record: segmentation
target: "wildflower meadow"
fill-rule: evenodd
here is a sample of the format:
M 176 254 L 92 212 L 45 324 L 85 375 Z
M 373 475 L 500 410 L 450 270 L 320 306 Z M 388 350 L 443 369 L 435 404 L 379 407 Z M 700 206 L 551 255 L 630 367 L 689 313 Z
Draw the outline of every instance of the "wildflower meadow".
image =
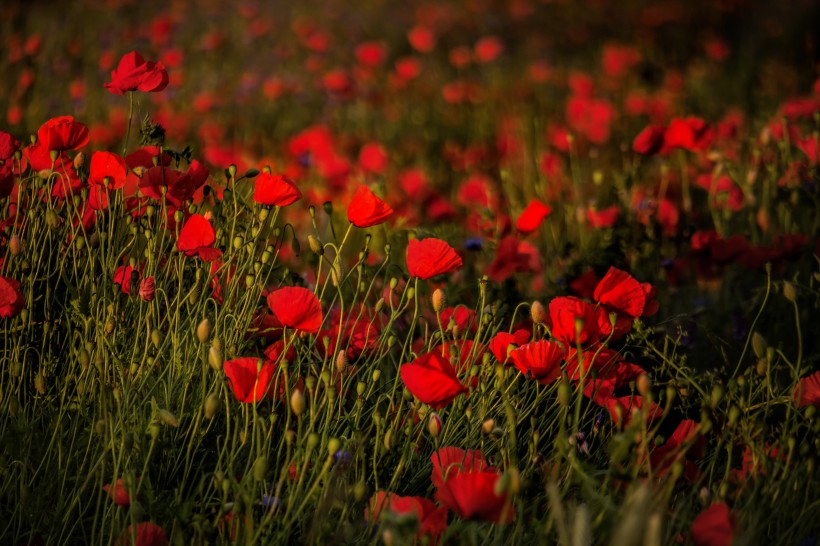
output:
M 0 33 L 0 545 L 21 545 L 530 544 L 641 546 L 820 545 L 820 193 L 820 6 L 816 1 L 702 0 L 456 0 L 264 2 L 260 0 L 66 1 L 4 3 Z

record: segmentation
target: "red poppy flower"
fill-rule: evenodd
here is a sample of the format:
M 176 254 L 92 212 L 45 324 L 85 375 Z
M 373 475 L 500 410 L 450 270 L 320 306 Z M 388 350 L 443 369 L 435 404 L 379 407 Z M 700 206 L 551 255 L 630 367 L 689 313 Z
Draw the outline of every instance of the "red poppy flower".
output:
M 14 279 L 0 276 L 0 318 L 10 318 L 16 316 L 22 311 L 25 306 L 25 302 L 20 283 Z
M 679 148 L 695 152 L 707 150 L 714 137 L 714 130 L 702 119 L 695 117 L 689 117 L 687 118 L 675 118 L 671 121 L 664 134 L 664 140 L 663 151 Z
M 587 219 L 592 227 L 597 229 L 613 227 L 617 221 L 620 213 L 620 211 L 617 206 L 612 206 L 607 208 L 599 210 L 592 208 L 587 209 L 586 213 Z
M 142 522 L 137 524 L 135 529 L 132 525 L 129 525 L 123 534 L 116 542 L 116 546 L 168 546 L 168 540 L 162 528 L 151 522 Z M 132 534 L 135 539 L 132 543 Z
M 315 294 L 306 288 L 293 286 L 295 287 L 283 287 L 267 295 L 267 304 L 273 313 L 283 326 L 307 333 L 317 333 L 323 321 L 323 317 L 321 303 Z
M 696 546 L 731 546 L 734 536 L 736 525 L 735 519 L 731 514 L 728 506 L 722 502 L 715 502 L 699 514 L 692 523 L 691 530 L 692 539 Z
M 365 510 L 365 521 L 378 522 L 386 511 L 395 514 L 412 514 L 416 516 L 419 527 L 417 536 L 420 540 L 424 536 L 430 537 L 432 544 L 436 543 L 438 538 L 445 529 L 447 524 L 447 509 L 443 507 L 438 507 L 428 499 L 420 497 L 406 497 L 383 491 L 378 491 L 371 498 Z
M 120 477 L 113 486 L 109 484 L 103 485 L 103 490 L 108 493 L 111 499 L 116 505 L 125 507 L 130 505 L 130 497 L 123 485 L 122 479 Z
M 127 171 L 125 159 L 114 153 L 102 151 L 97 151 L 92 154 L 89 179 L 90 184 L 106 185 L 109 189 L 113 190 L 125 187 Z
M 600 337 L 595 306 L 572 296 L 554 298 L 549 305 L 549 312 L 552 325 L 552 336 L 565 343 L 570 347 L 574 347 L 576 343 L 585 344 L 596 342 Z M 580 327 L 576 333 L 576 321 L 580 321 Z
M 452 510 L 460 517 L 464 519 L 474 519 L 506 524 L 512 522 L 515 516 L 515 510 L 511 500 L 508 495 L 498 496 L 495 491 L 497 482 L 502 477 L 494 471 L 463 471 L 456 473 L 447 479 L 436 491 L 436 499 L 444 506 Z
M 388 164 L 388 156 L 386 151 L 382 145 L 378 143 L 368 143 L 363 146 L 360 152 L 358 161 L 362 169 L 370 173 L 379 174 L 385 171 Z
M 609 307 L 609 308 L 634 318 L 642 316 L 646 302 L 646 294 L 639 282 L 626 272 L 611 266 L 607 273 L 598 284 L 594 293 L 594 300 Z
M 431 480 L 434 486 L 438 488 L 442 486 L 444 482 L 458 472 L 465 471 L 477 471 L 494 470 L 487 463 L 480 450 L 464 450 L 460 448 L 451 446 L 441 448 L 432 454 L 430 458 L 433 468 L 431 476 Z
M 237 400 L 244 403 L 255 403 L 268 397 L 271 393 L 271 383 L 276 370 L 276 365 L 270 361 L 265 361 L 252 357 L 244 357 L 224 362 L 223 368 L 228 379 L 232 390 Z
M 61 116 L 48 121 L 37 130 L 38 144 L 42 146 L 44 151 L 57 151 L 76 150 L 88 144 L 89 140 L 89 131 L 87 126 L 80 122 L 74 121 L 73 116 Z
M 433 31 L 428 27 L 419 25 L 410 29 L 407 34 L 408 40 L 413 48 L 422 53 L 427 53 L 433 50 L 436 44 L 436 37 Z
M 5 161 L 11 158 L 16 151 L 20 149 L 20 141 L 18 140 L 12 135 L 4 131 L 0 131 L 0 161 Z
M 179 234 L 177 245 L 178 250 L 189 257 L 197 256 L 204 261 L 209 262 L 214 260 L 222 254 L 220 250 L 212 247 L 215 241 L 215 231 L 212 225 L 202 216 L 198 214 L 193 214 L 185 223 Z
M 813 405 L 820 408 L 820 370 L 811 375 L 800 379 L 793 392 L 792 399 L 795 406 L 797 408 Z
M 138 293 L 140 298 L 144 301 L 148 302 L 154 300 L 155 290 L 155 281 L 153 276 L 148 276 L 150 277 L 143 278 L 139 285 L 139 289 Z
M 407 267 L 411 276 L 424 280 L 436 276 L 455 271 L 461 267 L 463 263 L 461 258 L 451 246 L 441 239 L 429 238 L 422 241 L 410 240 L 407 249 Z
M 370 41 L 359 44 L 356 48 L 354 53 L 359 63 L 368 67 L 375 67 L 383 64 L 387 56 L 387 48 L 384 43 L 375 41 Z
M 358 188 L 353 197 L 347 211 L 348 220 L 354 225 L 360 228 L 365 228 L 380 224 L 387 220 L 394 212 L 392 208 L 379 198 L 366 186 L 363 185 Z
M 662 408 L 654 402 L 650 402 L 649 407 L 644 409 L 645 401 L 641 396 L 634 395 L 605 399 L 601 405 L 607 408 L 611 418 L 617 427 L 622 428 L 628 425 L 634 413 L 643 410 L 645 413 L 645 418 L 648 423 L 662 416 L 663 412 Z
M 123 293 L 130 295 L 130 289 L 133 273 L 136 272 L 136 278 L 140 279 L 140 272 L 136 269 L 129 265 L 124 266 L 120 266 L 115 269 L 113 280 L 114 284 L 119 285 Z
M 551 384 L 561 376 L 561 366 L 565 353 L 563 346 L 558 343 L 545 340 L 540 340 L 535 342 L 528 343 L 510 352 L 510 358 L 516 368 L 527 377 L 534 379 L 545 385 Z
M 516 348 L 527 343 L 531 335 L 528 330 L 520 329 L 511 334 L 506 332 L 500 332 L 493 337 L 489 343 L 489 347 L 493 354 L 499 362 L 504 363 L 508 361 L 508 354 L 509 346 L 512 345 Z
M 423 403 L 430 405 L 434 409 L 440 409 L 448 405 L 460 394 L 467 392 L 468 388 L 459 381 L 455 370 L 449 362 L 437 352 L 431 352 L 418 357 L 413 362 L 402 365 L 400 369 L 401 378 L 408 390 Z
M 164 166 L 169 166 L 173 158 L 166 152 L 162 151 L 162 157 L 160 157 L 160 148 L 156 146 L 144 146 L 127 155 L 125 159 L 128 168 L 134 170 L 142 169 L 147 170 L 154 167 L 154 158 L 158 161 L 157 165 Z
M 664 136 L 667 129 L 661 125 L 649 125 L 638 134 L 633 142 L 632 147 L 633 151 L 639 154 L 646 155 L 652 155 L 656 154 L 662 150 L 664 146 Z
M 146 61 L 137 51 L 131 51 L 122 57 L 116 69 L 111 72 L 111 81 L 104 85 L 111 93 L 122 95 L 127 91 L 157 92 L 164 90 L 170 81 L 164 65 L 160 62 Z
M 475 311 L 464 306 L 460 306 L 454 307 L 448 307 L 442 310 L 440 314 L 440 319 L 443 327 L 447 328 L 451 320 L 455 323 L 459 330 L 463 332 L 468 330 L 474 333 L 477 329 L 477 323 Z
M 532 199 L 529 203 L 525 210 L 521 214 L 516 221 L 516 229 L 523 234 L 529 234 L 537 230 L 543 222 L 544 219 L 548 217 L 552 210 L 549 206 L 536 199 Z
M 682 451 L 690 446 L 698 440 L 698 424 L 692 420 L 682 420 L 676 428 L 674 433 L 660 446 L 655 447 L 650 454 L 649 459 L 652 470 L 657 476 L 664 476 L 671 468 L 675 462 L 683 457 Z
M 156 166 L 147 170 L 139 180 L 139 188 L 144 195 L 159 200 L 165 199 L 170 206 L 175 209 L 182 209 L 186 201 L 191 199 L 196 189 L 193 181 L 188 174 L 163 166 Z
M 295 182 L 285 175 L 274 175 L 263 172 L 256 178 L 255 183 L 253 199 L 258 203 L 263 205 L 284 207 L 292 204 L 301 199 L 302 194 Z

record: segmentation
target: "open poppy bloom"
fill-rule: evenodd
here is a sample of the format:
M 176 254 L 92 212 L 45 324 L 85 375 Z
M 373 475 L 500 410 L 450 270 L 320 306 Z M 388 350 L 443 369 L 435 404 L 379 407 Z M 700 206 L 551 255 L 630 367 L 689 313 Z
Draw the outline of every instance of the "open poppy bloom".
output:
M 255 403 L 268 397 L 271 393 L 271 382 L 277 366 L 273 362 L 261 360 L 253 357 L 244 357 L 224 362 L 223 367 L 225 373 L 228 378 L 232 390 L 238 401 L 245 403 Z
M 488 521 L 495 523 L 506 524 L 512 522 L 515 516 L 515 510 L 509 495 L 504 494 L 500 496 L 496 494 L 496 485 L 501 476 L 495 471 L 462 470 L 453 472 L 436 491 L 436 499 L 444 506 L 450 509 L 463 519 L 474 519 Z
M 93 185 L 103 185 L 112 190 L 121 188 L 125 186 L 127 171 L 125 159 L 114 153 L 102 151 L 96 151 L 92 155 L 90 168 L 89 183 Z
M 363 185 L 358 188 L 353 197 L 347 211 L 348 220 L 354 225 L 360 228 L 365 228 L 380 224 L 387 220 L 393 213 L 393 209 L 386 203 L 379 198 L 366 186 Z
M 314 334 L 318 332 L 323 320 L 321 304 L 317 296 L 311 291 L 302 287 L 284 287 L 270 293 L 267 297 L 267 302 L 270 309 L 283 326 L 303 332 Z
M 463 265 L 462 259 L 452 247 L 444 241 L 436 238 L 429 238 L 421 241 L 411 239 L 408 244 L 406 258 L 408 270 L 411 276 L 424 280 L 457 270 Z
M 465 450 L 457 447 L 449 446 L 438 449 L 430 458 L 433 466 L 431 477 L 432 484 L 436 487 L 441 487 L 446 479 L 456 472 L 461 471 L 474 471 L 493 470 L 484 459 L 483 454 L 480 450 Z
M 193 214 L 186 222 L 179 234 L 177 245 L 178 250 L 187 256 L 192 257 L 197 256 L 204 261 L 211 262 L 221 255 L 221 251 L 213 247 L 215 240 L 215 231 L 212 225 L 202 216 L 198 214 Z
M 549 313 L 552 326 L 552 336 L 572 347 L 578 344 L 587 344 L 596 342 L 600 337 L 598 326 L 598 317 L 594 306 L 580 299 L 570 296 L 553 298 L 549 305 Z
M 641 284 L 626 272 L 611 266 L 607 273 L 598 284 L 594 293 L 594 299 L 599 303 L 603 304 L 616 311 L 634 318 L 639 317 L 643 314 L 647 296 Z
M 17 280 L 0 276 L 0 318 L 10 318 L 19 314 L 25 306 L 25 301 L 21 289 L 21 285 Z
M 137 51 L 131 51 L 122 57 L 116 69 L 111 72 L 111 81 L 104 85 L 111 93 L 122 95 L 127 91 L 157 92 L 164 90 L 170 81 L 164 65 L 160 62 L 146 61 Z
M 509 356 L 516 368 L 527 377 L 534 379 L 545 385 L 551 384 L 561 376 L 561 366 L 564 356 L 564 348 L 558 343 L 545 340 L 540 340 L 535 342 L 528 343 L 510 352 Z
M 468 388 L 460 382 L 452 365 L 440 353 L 432 352 L 420 356 L 412 362 L 401 366 L 400 373 L 402 380 L 409 391 L 423 403 L 430 405 L 434 409 L 440 409 L 446 407 L 460 394 L 467 392 Z
M 526 344 L 529 340 L 531 333 L 525 329 L 520 329 L 511 334 L 503 331 L 498 333 L 490 340 L 489 347 L 493 354 L 499 362 L 504 363 L 509 361 L 508 352 L 511 345 L 515 348 L 522 345 Z
M 447 526 L 447 509 L 443 507 L 437 507 L 431 500 L 421 497 L 400 496 L 390 492 L 378 491 L 370 499 L 365 509 L 365 520 L 371 522 L 379 522 L 385 513 L 391 513 L 399 515 L 410 514 L 415 515 L 418 521 L 418 530 L 417 535 L 418 540 L 427 535 L 434 544 Z
M 278 206 L 282 207 L 290 205 L 301 199 L 302 194 L 295 182 L 285 175 L 274 175 L 264 172 L 256 177 L 253 197 L 254 201 L 260 204 L 270 206 Z
M 90 137 L 88 127 L 82 123 L 75 121 L 72 116 L 61 116 L 48 121 L 38 129 L 37 135 L 38 143 L 44 151 L 57 151 L 76 150 L 88 144 Z

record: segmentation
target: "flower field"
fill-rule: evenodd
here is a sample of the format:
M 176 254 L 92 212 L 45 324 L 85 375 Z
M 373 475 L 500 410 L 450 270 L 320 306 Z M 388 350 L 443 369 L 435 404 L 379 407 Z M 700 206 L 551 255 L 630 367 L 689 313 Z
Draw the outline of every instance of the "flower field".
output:
M 419 544 L 697 545 L 820 545 L 820 337 L 820 47 L 817 2 L 527 0 L 262 2 L 91 0 L 64 3 L 10 2 L 0 23 L 0 490 L 0 545 Z

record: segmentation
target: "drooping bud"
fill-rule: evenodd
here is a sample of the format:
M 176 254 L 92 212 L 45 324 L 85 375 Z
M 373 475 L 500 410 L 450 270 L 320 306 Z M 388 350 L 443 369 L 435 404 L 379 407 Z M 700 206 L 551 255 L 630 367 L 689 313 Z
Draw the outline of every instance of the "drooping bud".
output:
M 161 424 L 173 427 L 179 427 L 179 420 L 169 411 L 165 409 L 159 409 L 157 412 L 157 418 Z
M 495 427 L 495 423 L 494 419 L 489 418 L 491 419 L 486 419 L 482 424 L 482 430 L 485 434 L 489 434 L 493 431 Z
M 207 397 L 204 404 L 204 416 L 208 419 L 212 419 L 219 410 L 221 406 L 221 402 L 219 398 L 215 393 L 210 393 Z
M 783 287 L 783 294 L 786 299 L 791 302 L 795 303 L 797 299 L 797 293 L 795 288 L 793 284 L 789 281 L 785 281 Z
M 652 387 L 652 383 L 651 379 L 648 374 L 643 373 L 639 376 L 636 382 L 637 389 L 639 393 L 643 396 L 647 396 L 651 391 Z
M 321 257 L 324 253 L 324 247 L 321 241 L 316 237 L 312 235 L 308 235 L 308 240 L 309 246 L 312 252 Z
M 768 348 L 768 344 L 766 340 L 759 332 L 755 331 L 752 336 L 752 347 L 755 354 L 758 359 L 763 358 L 766 354 L 766 349 Z

